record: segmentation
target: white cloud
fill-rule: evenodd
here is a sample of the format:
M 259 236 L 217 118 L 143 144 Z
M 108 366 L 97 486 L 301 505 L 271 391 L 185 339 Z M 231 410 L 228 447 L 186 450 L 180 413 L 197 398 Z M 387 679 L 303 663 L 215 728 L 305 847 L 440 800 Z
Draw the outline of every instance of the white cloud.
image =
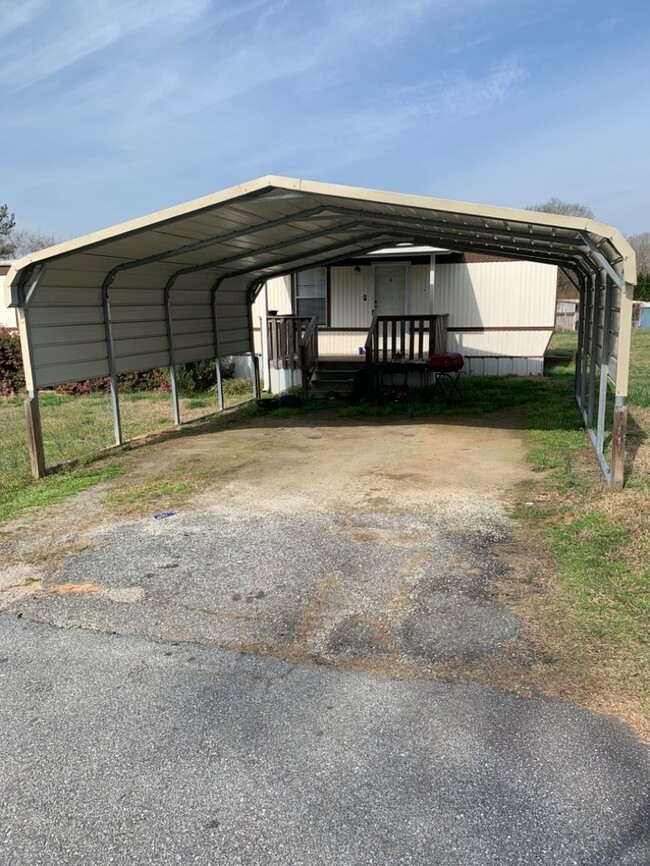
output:
M 20 42 L 4 42 L 0 47 L 5 88 L 12 89 L 27 87 L 61 71 L 100 50 L 105 49 L 134 32 L 166 21 L 170 36 L 179 25 L 178 18 L 185 26 L 200 16 L 209 6 L 210 0 L 144 0 L 133 2 L 125 0 L 69 0 L 55 4 L 51 0 L 47 3 L 34 3 L 29 21 L 30 27 Z
M 0 8 L 0 30 L 4 41 L 11 32 L 27 25 L 34 21 L 47 5 L 47 0 L 24 0 L 20 3 L 7 0 Z

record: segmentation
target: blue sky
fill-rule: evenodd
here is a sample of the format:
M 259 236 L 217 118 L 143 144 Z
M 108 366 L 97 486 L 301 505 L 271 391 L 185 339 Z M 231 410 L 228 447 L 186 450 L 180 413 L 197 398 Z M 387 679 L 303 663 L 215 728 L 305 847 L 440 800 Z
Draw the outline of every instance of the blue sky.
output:
M 18 227 L 69 238 L 270 173 L 447 198 L 519 207 L 558 197 L 590 206 L 598 218 L 630 233 L 650 230 L 650 4 L 645 0 L 371 0 L 27 0 L 0 0 L 2 93 L 0 201 L 16 213 Z

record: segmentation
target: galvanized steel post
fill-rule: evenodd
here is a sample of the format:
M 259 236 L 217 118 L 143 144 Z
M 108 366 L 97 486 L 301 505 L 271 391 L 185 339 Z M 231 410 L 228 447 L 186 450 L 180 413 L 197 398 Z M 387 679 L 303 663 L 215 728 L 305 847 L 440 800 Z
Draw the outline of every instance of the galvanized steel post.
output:
M 118 383 L 116 368 L 109 295 L 109 289 L 116 275 L 111 271 L 102 284 L 101 294 L 105 335 L 110 386 L 110 395 L 114 429 L 115 443 L 119 445 L 123 444 L 123 439 L 119 404 Z
M 177 381 L 174 341 L 173 336 L 173 324 L 171 310 L 171 290 L 175 281 L 175 277 L 171 277 L 168 281 L 164 289 L 164 303 L 167 333 L 167 345 L 169 364 L 169 371 L 171 387 L 173 418 L 176 425 L 180 425 L 180 412 Z
M 596 446 L 598 454 L 603 454 L 604 439 L 608 386 L 610 345 L 610 329 L 612 294 L 612 281 L 604 269 L 601 273 L 601 282 L 604 293 L 604 306 L 600 363 L 600 375 L 596 437 Z
M 215 364 L 216 382 L 217 404 L 219 411 L 223 411 L 224 407 L 224 402 L 223 379 L 221 368 L 221 360 L 219 344 L 218 321 L 218 317 L 216 307 L 216 294 L 224 278 L 220 278 L 213 286 L 211 292 L 211 310 Z

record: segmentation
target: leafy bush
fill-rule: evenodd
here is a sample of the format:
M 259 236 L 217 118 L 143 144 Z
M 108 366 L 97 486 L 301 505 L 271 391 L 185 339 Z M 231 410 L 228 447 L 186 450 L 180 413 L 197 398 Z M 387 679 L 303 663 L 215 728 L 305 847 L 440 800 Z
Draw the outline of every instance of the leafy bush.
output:
M 634 293 L 634 299 L 640 301 L 650 301 L 650 273 L 639 272 L 637 276 L 637 284 Z
M 224 395 L 227 397 L 244 397 L 250 395 L 252 392 L 252 384 L 249 379 L 241 378 L 231 378 L 224 381 Z
M 203 360 L 176 366 L 176 373 L 179 393 L 184 396 L 190 396 L 208 391 L 216 385 L 216 366 L 214 360 Z M 220 367 L 223 380 L 231 380 L 234 374 L 234 363 L 226 359 L 222 359 Z
M 216 384 L 216 370 L 214 361 L 202 360 L 204 361 L 193 362 L 182 365 L 178 365 L 176 369 L 176 376 L 179 393 L 184 396 L 191 396 L 197 393 L 201 393 L 208 390 Z
M 118 390 L 122 393 L 133 393 L 143 391 L 170 391 L 170 384 L 165 371 L 161 367 L 156 369 L 122 374 L 118 376 Z M 94 379 L 77 382 L 66 383 L 56 386 L 56 392 L 67 394 L 79 394 L 102 393 L 110 391 L 110 380 L 107 376 Z
M 18 333 L 0 326 L 0 395 L 9 396 L 24 391 L 25 383 L 20 340 Z

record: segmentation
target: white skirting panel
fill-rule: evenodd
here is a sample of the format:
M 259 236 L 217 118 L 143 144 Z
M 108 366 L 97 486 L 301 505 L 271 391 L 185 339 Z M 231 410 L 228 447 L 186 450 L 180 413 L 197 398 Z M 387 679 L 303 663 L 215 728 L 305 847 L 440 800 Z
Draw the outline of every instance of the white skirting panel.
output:
M 521 376 L 538 376 L 543 374 L 544 361 L 543 357 L 531 357 L 525 358 L 517 357 L 465 356 L 465 365 L 462 372 L 471 375 L 500 376 L 510 375 Z

